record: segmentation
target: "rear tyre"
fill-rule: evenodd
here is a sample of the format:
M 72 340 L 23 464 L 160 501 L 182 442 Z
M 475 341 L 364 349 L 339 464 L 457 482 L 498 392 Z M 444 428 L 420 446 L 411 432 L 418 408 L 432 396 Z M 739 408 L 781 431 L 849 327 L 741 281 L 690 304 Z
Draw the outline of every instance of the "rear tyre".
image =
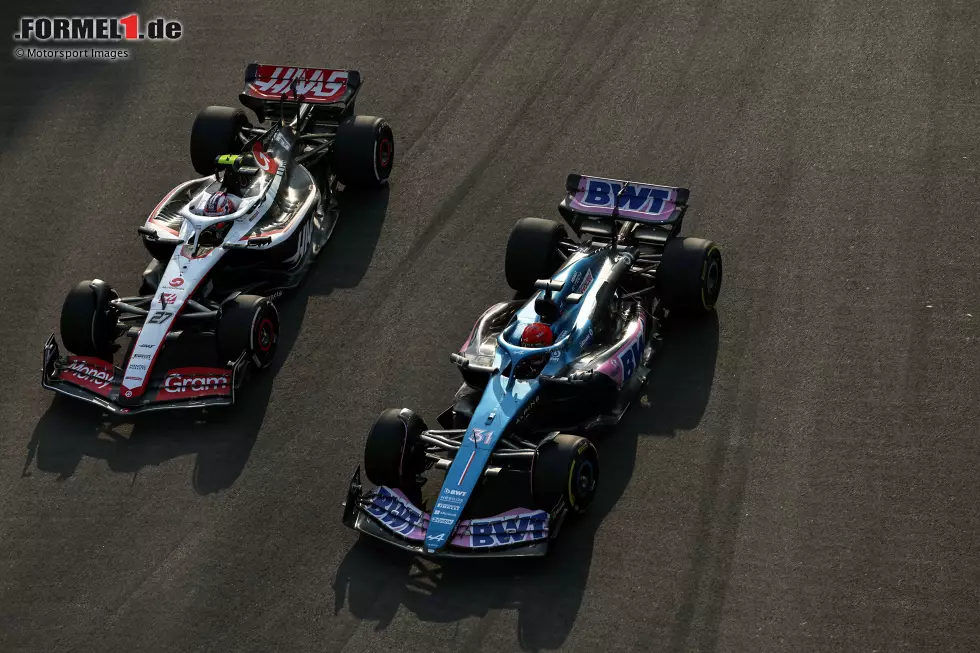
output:
M 714 308 L 720 293 L 723 269 L 720 249 L 711 241 L 698 238 L 685 237 L 671 240 L 666 245 L 661 262 L 656 271 L 657 291 L 666 308 L 678 312 L 697 315 L 710 313 Z
M 384 119 L 370 116 L 353 116 L 339 123 L 334 143 L 331 163 L 338 180 L 346 186 L 365 188 L 376 187 L 386 182 L 392 170 L 394 158 L 394 141 L 392 129 Z
M 192 128 L 190 143 L 190 153 L 192 165 L 199 174 L 206 175 L 214 174 L 216 169 L 215 159 L 222 154 L 233 154 L 241 151 L 242 144 L 238 137 L 242 128 L 248 126 L 249 122 L 245 113 L 242 109 L 218 106 L 210 106 L 198 113 Z
M 364 459 L 364 468 L 368 479 L 375 485 L 393 488 L 409 489 L 416 485 L 416 478 L 425 470 L 425 451 L 420 435 L 428 428 L 421 417 L 409 409 L 389 409 L 382 412 L 371 429 L 365 446 Z
M 536 218 L 524 218 L 518 222 L 512 230 L 507 245 L 505 260 L 505 276 L 510 287 L 519 293 L 529 295 L 534 292 L 534 284 L 537 280 L 551 277 L 561 264 L 558 246 L 565 232 L 562 226 L 555 221 Z
M 110 306 L 110 302 L 119 297 L 106 282 L 99 280 L 87 280 L 79 283 L 68 294 L 63 304 L 60 322 L 60 331 L 63 344 L 68 351 L 79 356 L 101 356 L 109 352 L 115 339 L 117 322 L 117 316 Z
M 222 306 L 216 333 L 218 351 L 222 361 L 235 361 L 245 351 L 255 365 L 259 369 L 267 368 L 273 361 L 278 344 L 279 334 L 279 315 L 273 303 L 267 298 L 251 295 L 240 295 Z
M 532 471 L 532 488 L 535 504 L 540 509 L 550 511 L 563 501 L 570 511 L 583 514 L 592 504 L 596 493 L 599 476 L 599 464 L 598 455 L 594 445 L 586 438 L 565 434 L 559 434 L 552 439 L 546 441 L 539 446 Z

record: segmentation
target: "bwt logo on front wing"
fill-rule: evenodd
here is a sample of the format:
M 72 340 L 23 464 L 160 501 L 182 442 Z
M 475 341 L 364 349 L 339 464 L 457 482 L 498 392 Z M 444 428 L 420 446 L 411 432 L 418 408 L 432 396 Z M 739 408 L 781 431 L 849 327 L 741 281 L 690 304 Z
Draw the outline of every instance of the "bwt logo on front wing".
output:
M 146 24 L 142 30 L 139 14 L 131 14 L 123 17 L 95 17 L 91 16 L 73 17 L 52 16 L 20 17 L 20 31 L 14 35 L 14 41 L 59 42 L 113 41 L 132 40 L 179 40 L 183 33 L 183 25 L 179 22 L 157 17 Z

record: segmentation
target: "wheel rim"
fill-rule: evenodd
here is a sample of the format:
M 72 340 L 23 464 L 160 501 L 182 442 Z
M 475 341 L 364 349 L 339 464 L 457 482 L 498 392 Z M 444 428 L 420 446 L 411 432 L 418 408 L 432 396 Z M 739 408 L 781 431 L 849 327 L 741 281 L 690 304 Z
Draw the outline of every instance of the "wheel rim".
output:
M 702 286 L 701 293 L 703 306 L 705 310 L 712 310 L 720 293 L 720 289 L 723 271 L 721 258 L 716 248 L 713 248 L 709 251 L 707 259 L 704 264 L 702 275 Z
M 256 363 L 261 369 L 269 365 L 274 355 L 277 341 L 277 323 L 274 312 L 267 310 L 263 310 L 253 333 L 253 356 Z
M 580 465 L 576 475 L 572 490 L 575 493 L 576 503 L 583 507 L 587 507 L 590 502 L 595 490 L 596 482 L 595 465 L 589 460 L 583 460 Z
M 718 262 L 713 260 L 709 264 L 709 265 L 706 277 L 706 290 L 709 296 L 714 296 L 717 292 L 720 281 L 721 270 Z
M 391 159 L 392 149 L 391 139 L 384 137 L 380 142 L 378 147 L 379 155 L 379 162 L 382 168 L 386 169 L 389 165 Z
M 260 351 L 264 353 L 268 353 L 274 343 L 275 336 L 274 329 L 274 325 L 271 319 L 265 317 L 260 323 L 258 331 L 258 338 L 257 344 Z

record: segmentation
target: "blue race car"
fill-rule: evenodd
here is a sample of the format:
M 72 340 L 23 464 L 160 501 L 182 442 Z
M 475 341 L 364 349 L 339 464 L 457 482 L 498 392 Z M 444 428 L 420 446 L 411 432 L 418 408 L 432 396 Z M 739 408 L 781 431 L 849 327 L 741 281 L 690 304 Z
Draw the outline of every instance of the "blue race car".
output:
M 505 275 L 518 298 L 492 306 L 480 317 L 462 348 L 450 356 L 464 379 L 451 407 L 438 417 L 441 429 L 429 429 L 421 417 L 407 409 L 384 410 L 368 435 L 363 470 L 374 488 L 363 487 L 360 466 L 350 482 L 343 518 L 345 525 L 419 555 L 514 557 L 544 555 L 568 513 L 583 513 L 594 501 L 599 477 L 599 458 L 590 437 L 617 424 L 647 379 L 649 362 L 659 345 L 662 321 L 675 313 L 706 314 L 714 310 L 723 277 L 720 249 L 709 240 L 679 236 L 689 193 L 686 189 L 571 174 L 558 210 L 576 236 L 571 240 L 560 223 L 525 217 L 512 230 L 506 250 Z M 478 507 L 499 475 L 524 479 L 526 497 L 509 510 Z M 429 509 L 421 497 L 426 471 L 445 470 L 445 478 Z

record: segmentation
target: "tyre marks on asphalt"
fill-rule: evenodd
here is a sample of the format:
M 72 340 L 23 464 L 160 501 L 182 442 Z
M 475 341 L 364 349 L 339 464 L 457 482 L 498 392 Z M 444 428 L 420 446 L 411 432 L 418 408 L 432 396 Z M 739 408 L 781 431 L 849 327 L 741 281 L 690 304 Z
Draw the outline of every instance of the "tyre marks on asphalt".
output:
M 851 153 L 852 169 L 841 170 L 838 179 L 844 193 L 852 199 L 847 210 L 846 232 L 833 235 L 840 241 L 839 272 L 827 280 L 839 289 L 831 308 L 838 326 L 832 334 L 837 348 L 836 366 L 821 375 L 830 404 L 850 399 L 863 408 L 825 414 L 818 422 L 828 441 L 814 448 L 815 464 L 836 466 L 851 497 L 832 497 L 828 488 L 816 486 L 806 500 L 813 503 L 812 539 L 804 549 L 809 568 L 833 580 L 804 605 L 818 623 L 832 621 L 839 624 L 839 636 L 846 646 L 857 646 L 856 633 L 881 633 L 902 641 L 909 613 L 889 605 L 886 596 L 902 583 L 889 533 L 897 531 L 896 517 L 918 501 L 895 503 L 904 490 L 892 486 L 897 473 L 906 478 L 916 476 L 910 464 L 917 456 L 918 435 L 903 424 L 908 418 L 908 393 L 919 394 L 919 381 L 928 364 L 917 331 L 928 324 L 924 307 L 921 248 L 901 257 L 908 228 L 921 202 L 923 161 L 933 158 L 929 152 L 936 125 L 927 116 L 929 103 L 928 70 L 933 43 L 918 26 L 935 23 L 935 17 L 917 7 L 893 16 L 870 7 L 853 16 L 836 16 L 832 29 L 844 29 L 841 57 L 888 71 L 880 77 L 867 80 L 862 72 L 838 70 L 840 77 L 826 82 L 846 88 L 861 78 L 862 92 L 840 97 L 839 111 L 849 118 L 848 141 L 833 139 L 839 151 Z M 876 578 L 873 589 L 855 581 L 861 578 Z M 828 564 L 830 551 L 843 560 Z M 875 147 L 854 148 L 858 139 Z M 879 31 L 883 22 L 892 28 Z
M 450 79 L 440 79 L 439 84 L 444 90 L 441 98 L 426 120 L 417 125 L 406 125 L 408 133 L 405 137 L 404 156 L 407 160 L 424 155 L 439 137 L 439 133 L 446 124 L 457 118 L 459 109 L 476 86 L 488 83 L 487 72 L 495 65 L 501 52 L 509 47 L 519 28 L 538 3 L 533 1 L 517 2 L 515 7 L 502 5 L 498 8 L 498 20 L 487 32 L 482 45 L 474 50 L 463 65 L 459 66 Z
M 535 96 L 530 97 L 510 130 L 511 142 L 520 142 L 520 147 L 508 147 L 508 159 L 494 161 L 505 181 L 493 191 L 502 199 L 497 209 L 502 215 L 517 215 L 528 206 L 546 205 L 548 210 L 544 217 L 556 219 L 554 208 L 562 196 L 565 174 L 552 172 L 543 176 L 540 171 L 550 169 L 556 161 L 581 159 L 583 150 L 595 147 L 596 125 L 601 116 L 619 113 L 622 103 L 636 103 L 636 95 L 644 92 L 644 85 L 620 72 L 623 64 L 648 35 L 645 23 L 632 19 L 643 11 L 636 3 L 620 3 L 616 6 L 605 3 L 597 6 L 592 15 L 577 27 L 575 35 L 565 39 L 568 44 L 599 41 L 591 53 L 567 48 Z M 587 164 L 590 168 L 608 163 L 614 170 L 606 170 L 600 174 L 612 175 L 622 169 L 624 159 L 633 164 L 643 157 L 627 157 L 628 148 L 636 144 L 637 128 L 627 121 L 625 131 L 603 135 L 599 161 Z M 500 240 L 505 239 L 512 222 L 499 221 L 482 228 L 495 230 L 485 236 Z M 608 34 L 605 40 L 591 37 L 599 34 Z M 574 139 L 564 139 L 563 135 L 575 135 Z M 507 227 L 507 232 L 501 233 L 500 226 Z M 514 213 L 504 212 L 513 207 Z
M 760 413 L 753 439 L 754 448 L 764 453 L 743 498 L 740 518 L 722 528 L 729 546 L 712 548 L 728 562 L 720 593 L 710 593 L 704 629 L 696 627 L 698 648 L 709 647 L 720 637 L 748 649 L 797 648 L 805 645 L 791 634 L 806 617 L 806 605 L 796 593 L 802 548 L 797 529 L 809 509 L 811 456 L 824 430 L 819 427 L 821 409 L 832 390 L 821 379 L 835 379 L 838 324 L 837 302 L 831 289 L 840 288 L 839 266 L 826 264 L 838 257 L 842 239 L 835 232 L 841 220 L 840 207 L 832 201 L 842 186 L 835 167 L 839 160 L 840 134 L 822 122 L 822 104 L 833 101 L 833 67 L 811 53 L 825 49 L 818 41 L 825 33 L 816 16 L 809 23 L 796 16 L 794 26 L 781 25 L 781 65 L 772 82 L 780 90 L 776 97 L 765 96 L 757 108 L 768 112 L 778 126 L 762 132 L 778 143 L 777 160 L 791 162 L 789 167 L 780 169 L 773 190 L 758 199 L 758 208 L 770 218 L 764 233 L 752 234 L 757 244 L 744 243 L 737 262 L 740 278 L 751 277 L 756 301 L 750 302 L 750 312 L 769 312 L 771 328 L 751 331 L 761 349 L 741 376 L 754 376 Z M 738 625 L 751 612 L 761 627 L 751 633 Z M 783 249 L 789 255 L 774 262 L 767 253 Z M 769 490 L 760 495 L 756 481 L 764 481 Z M 797 35 L 795 43 L 784 39 L 788 33 Z M 849 204 L 843 210 L 848 214 L 855 208 Z
M 916 360 L 905 357 L 902 345 L 908 336 L 908 294 L 907 257 L 899 265 L 893 253 L 902 250 L 902 223 L 908 219 L 909 175 L 917 166 L 925 142 L 920 131 L 903 129 L 911 119 L 918 123 L 922 96 L 918 68 L 928 44 L 907 41 L 922 16 L 882 16 L 870 8 L 837 8 L 820 11 L 820 70 L 815 72 L 813 91 L 807 100 L 824 115 L 832 115 L 837 119 L 814 125 L 810 138 L 817 175 L 811 175 L 815 195 L 848 197 L 836 211 L 832 203 L 815 213 L 823 227 L 811 235 L 831 245 L 821 259 L 835 264 L 819 266 L 814 286 L 835 289 L 822 295 L 814 317 L 822 362 L 815 369 L 817 404 L 847 407 L 818 414 L 814 425 L 820 437 L 812 442 L 806 478 L 812 479 L 801 500 L 810 519 L 796 545 L 795 560 L 801 578 L 818 575 L 830 580 L 811 596 L 800 598 L 797 608 L 804 638 L 821 637 L 821 624 L 837 623 L 836 634 L 848 648 L 859 645 L 852 637 L 857 632 L 875 632 L 877 617 L 867 610 L 869 588 L 855 580 L 877 574 L 879 587 L 890 582 L 888 545 L 882 538 L 893 518 L 882 484 L 903 463 L 892 455 L 895 442 L 889 422 L 900 383 Z M 837 469 L 836 488 L 820 479 L 818 469 Z M 886 75 L 868 80 L 863 68 L 889 69 Z M 891 632 L 901 639 L 901 626 Z M 891 29 L 880 31 L 883 20 Z
M 793 200 L 805 171 L 801 161 L 806 144 L 798 139 L 805 115 L 805 101 L 800 97 L 806 87 L 805 25 L 798 15 L 775 12 L 770 21 L 747 33 L 743 60 L 737 64 L 736 77 L 746 85 L 717 95 L 718 135 L 729 125 L 733 131 L 722 138 L 703 174 L 724 176 L 728 191 L 737 195 L 726 202 L 703 202 L 732 208 L 709 223 L 711 228 L 685 231 L 720 241 L 726 257 L 726 295 L 719 310 L 726 347 L 719 353 L 718 378 L 726 379 L 717 398 L 719 421 L 704 428 L 711 440 L 705 465 L 705 481 L 687 552 L 692 558 L 670 635 L 669 650 L 713 650 L 720 638 L 726 617 L 742 588 L 732 585 L 737 570 L 735 561 L 743 557 L 743 521 L 748 517 L 753 479 L 773 475 L 769 461 L 777 450 L 786 469 L 775 472 L 785 485 L 775 505 L 755 506 L 753 519 L 769 522 L 762 530 L 778 541 L 792 536 L 768 511 L 777 512 L 791 524 L 799 510 L 794 495 L 799 493 L 793 471 L 805 461 L 806 441 L 800 432 L 784 433 L 779 427 L 783 405 L 791 404 L 805 389 L 793 391 L 800 383 L 799 364 L 794 364 L 796 343 L 785 334 L 801 321 L 797 288 L 808 283 L 806 270 L 799 261 L 811 259 L 811 243 L 799 234 L 800 226 Z M 748 14 L 718 17 L 736 33 Z M 784 250 L 787 243 L 795 244 L 791 258 L 774 262 L 768 252 Z M 771 563 L 788 570 L 778 544 L 770 545 Z M 767 620 L 792 607 L 766 606 Z M 722 115 L 728 101 L 738 119 L 730 122 Z M 721 31 L 712 42 L 727 45 L 731 35 Z M 754 451 L 764 449 L 763 468 L 759 470 Z M 762 139 L 773 145 L 760 149 L 750 145 Z M 760 212 L 769 217 L 764 228 L 757 224 Z
M 959 435 L 975 426 L 977 411 L 956 390 L 969 382 L 971 372 L 952 354 L 961 343 L 953 342 L 956 297 L 945 286 L 957 258 L 954 252 L 964 237 L 965 202 L 976 201 L 975 177 L 972 190 L 948 195 L 942 189 L 963 179 L 943 137 L 958 123 L 946 119 L 947 85 L 965 69 L 947 63 L 946 39 L 958 32 L 958 19 L 948 20 L 934 5 L 892 14 L 868 7 L 855 16 L 841 16 L 835 27 L 852 29 L 849 61 L 859 59 L 869 68 L 888 71 L 879 78 L 867 79 L 859 71 L 866 106 L 849 97 L 842 98 L 841 112 L 848 117 L 852 135 L 866 145 L 857 152 L 850 146 L 853 167 L 840 176 L 846 194 L 854 199 L 837 281 L 837 367 L 827 373 L 829 403 L 847 406 L 841 411 L 828 412 L 818 424 L 828 441 L 814 451 L 813 470 L 836 468 L 841 488 L 819 487 L 807 497 L 813 521 L 806 529 L 812 537 L 806 567 L 828 579 L 808 600 L 812 637 L 819 637 L 819 624 L 836 623 L 838 640 L 852 648 L 870 635 L 882 640 L 931 646 L 936 635 L 949 632 L 936 619 L 962 617 L 956 598 L 964 586 L 949 570 L 957 566 L 976 577 L 977 567 L 961 544 L 955 544 L 960 527 L 952 522 L 976 511 L 965 508 L 962 493 L 949 494 L 949 479 L 963 478 L 970 460 L 977 460 L 972 438 Z M 925 587 L 932 600 L 921 604 L 890 599 Z M 846 89 L 855 83 L 846 75 L 838 82 Z
M 802 638 L 826 638 L 828 624 L 839 624 L 834 634 L 855 646 L 869 632 L 902 638 L 901 611 L 887 606 L 887 590 L 868 596 L 867 573 L 877 574 L 884 588 L 897 581 L 893 546 L 883 534 L 898 530 L 890 479 L 917 476 L 894 448 L 898 443 L 887 425 L 917 401 L 897 402 L 897 386 L 913 369 L 918 376 L 928 367 L 920 349 L 914 357 L 900 355 L 908 333 L 910 303 L 903 269 L 908 259 L 894 256 L 903 249 L 907 220 L 918 211 L 916 171 L 933 169 L 921 161 L 923 134 L 903 130 L 903 124 L 921 124 L 915 114 L 923 104 L 916 81 L 922 78 L 920 49 L 905 46 L 915 25 L 929 24 L 929 17 L 910 15 L 905 20 L 826 7 L 817 26 L 807 85 L 799 89 L 805 109 L 799 131 L 802 162 L 796 183 L 784 192 L 792 199 L 788 211 L 770 212 L 774 222 L 788 222 L 801 251 L 790 270 L 778 262 L 769 280 L 780 285 L 771 302 L 788 312 L 780 315 L 788 339 L 773 344 L 790 357 L 771 361 L 774 371 L 764 383 L 771 401 L 779 396 L 777 388 L 799 388 L 777 413 L 787 439 L 763 425 L 759 440 L 769 461 L 766 480 L 772 497 L 764 504 L 751 495 L 746 507 L 752 515 L 744 530 L 754 535 L 736 551 L 741 562 L 733 580 L 739 600 L 731 602 L 722 633 L 739 648 L 800 647 L 785 635 L 797 628 Z M 900 79 L 865 80 L 865 70 L 891 67 Z M 797 590 L 815 577 L 830 578 L 815 592 L 801 597 Z M 757 621 L 766 615 L 759 633 L 746 632 L 737 625 L 752 614 Z M 833 485 L 821 478 L 828 469 L 836 470 Z M 806 535 L 795 533 L 794 520 L 809 516 L 800 526 Z M 783 578 L 777 587 L 762 580 L 774 576 Z M 919 448 L 914 442 L 905 442 L 908 455 Z M 779 522 L 769 523 L 765 514 L 779 514 Z M 814 288 L 803 297 L 798 289 Z
M 565 37 L 560 48 L 547 67 L 543 69 L 533 87 L 528 88 L 521 103 L 492 140 L 481 148 L 483 154 L 469 166 L 466 174 L 440 203 L 422 231 L 415 239 L 408 251 L 388 275 L 388 281 L 396 279 L 404 273 L 406 267 L 421 254 L 444 228 L 446 224 L 455 214 L 460 204 L 480 182 L 503 148 L 513 137 L 513 132 L 527 118 L 530 108 L 542 98 L 546 88 L 551 87 L 554 80 L 565 72 L 564 65 L 572 49 L 579 41 L 578 37 L 588 26 L 603 5 L 602 0 L 593 0 L 572 29 L 572 33 Z M 523 19 L 528 19 L 525 12 Z

